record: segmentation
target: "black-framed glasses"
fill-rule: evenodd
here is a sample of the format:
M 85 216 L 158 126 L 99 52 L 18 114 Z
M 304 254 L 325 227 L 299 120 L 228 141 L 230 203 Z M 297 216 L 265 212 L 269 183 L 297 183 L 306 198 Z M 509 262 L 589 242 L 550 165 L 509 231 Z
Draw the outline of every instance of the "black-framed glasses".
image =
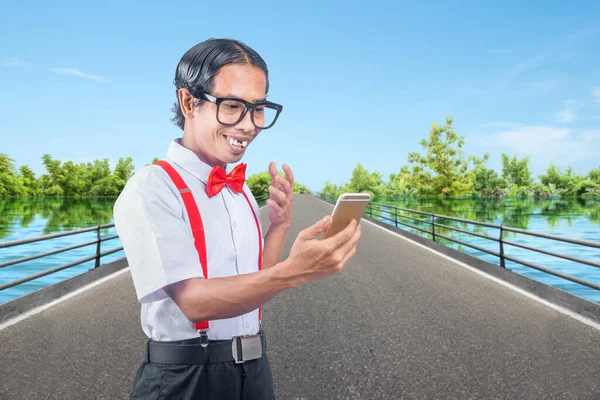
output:
M 251 119 L 254 125 L 259 129 L 269 129 L 274 125 L 283 107 L 282 105 L 267 101 L 261 101 L 253 103 L 237 98 L 218 98 L 206 93 L 201 93 L 199 97 L 216 104 L 217 108 L 216 114 L 218 122 L 227 126 L 233 126 L 238 124 L 246 115 L 250 109 Z

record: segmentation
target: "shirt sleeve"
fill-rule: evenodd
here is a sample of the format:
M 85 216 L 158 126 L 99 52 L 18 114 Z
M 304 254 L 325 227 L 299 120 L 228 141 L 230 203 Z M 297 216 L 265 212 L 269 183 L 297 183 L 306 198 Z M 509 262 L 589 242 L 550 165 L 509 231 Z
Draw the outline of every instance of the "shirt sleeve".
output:
M 145 168 L 127 183 L 116 202 L 113 210 L 115 227 L 127 258 L 138 300 L 142 303 L 157 301 L 169 297 L 163 288 L 170 284 L 192 278 L 204 278 L 197 250 L 194 245 L 194 239 L 184 215 L 185 210 L 179 199 L 175 186 L 170 182 L 166 173 L 156 166 L 150 166 Z

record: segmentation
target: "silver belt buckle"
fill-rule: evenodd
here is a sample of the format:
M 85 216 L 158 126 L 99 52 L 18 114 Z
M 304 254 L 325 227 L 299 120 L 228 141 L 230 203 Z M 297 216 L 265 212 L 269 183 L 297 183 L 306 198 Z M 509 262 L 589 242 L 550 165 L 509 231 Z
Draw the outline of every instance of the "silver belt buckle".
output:
M 233 337 L 232 344 L 232 354 L 236 364 L 242 363 L 250 360 L 257 359 L 261 357 L 263 352 L 261 338 L 259 334 L 254 335 L 239 336 Z

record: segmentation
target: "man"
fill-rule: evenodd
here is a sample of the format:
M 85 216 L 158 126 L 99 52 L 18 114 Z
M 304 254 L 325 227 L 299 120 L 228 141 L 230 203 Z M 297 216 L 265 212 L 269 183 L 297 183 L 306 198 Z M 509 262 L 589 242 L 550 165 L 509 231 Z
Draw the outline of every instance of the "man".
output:
M 193 47 L 181 59 L 176 70 L 175 82 L 177 96 L 174 121 L 183 131 L 183 137 L 172 141 L 165 159 L 139 171 L 129 180 L 114 206 L 114 221 L 128 260 L 137 296 L 141 304 L 141 325 L 148 338 L 145 358 L 135 374 L 131 398 L 146 399 L 275 399 L 271 370 L 266 353 L 266 339 L 260 325 L 262 305 L 283 291 L 340 272 L 354 254 L 361 232 L 355 220 L 340 234 L 325 240 L 316 239 L 331 224 L 328 216 L 301 232 L 296 239 L 286 260 L 280 262 L 285 239 L 291 222 L 294 177 L 290 168 L 284 165 L 285 179 L 279 175 L 273 162 L 268 167 L 273 181 L 269 189 L 270 225 L 265 236 L 261 231 L 258 205 L 245 182 L 245 164 L 241 163 L 227 174 L 226 167 L 239 161 L 261 130 L 272 128 L 283 107 L 266 100 L 268 89 L 268 70 L 264 61 L 255 51 L 239 41 L 212 38 Z

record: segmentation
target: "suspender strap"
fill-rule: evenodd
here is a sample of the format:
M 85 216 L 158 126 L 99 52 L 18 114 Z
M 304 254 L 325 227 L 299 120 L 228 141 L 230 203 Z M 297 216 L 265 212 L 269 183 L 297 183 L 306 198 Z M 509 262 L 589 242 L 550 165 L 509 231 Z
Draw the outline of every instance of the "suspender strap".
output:
M 203 271 L 204 278 L 208 280 L 208 269 L 206 251 L 206 244 L 202 220 L 197 204 L 190 189 L 187 186 L 177 171 L 166 161 L 160 160 L 155 163 L 162 167 L 167 173 L 178 189 L 183 200 L 189 219 L 194 240 L 194 244 L 199 256 L 200 261 Z M 196 330 L 209 330 L 209 321 L 202 321 L 194 324 Z
M 165 160 L 161 160 L 154 163 L 163 168 L 167 173 L 181 194 L 189 219 L 194 239 L 194 244 L 199 256 L 200 261 L 205 279 L 208 279 L 208 270 L 205 235 L 202 221 L 199 209 L 191 191 L 177 171 Z M 242 191 L 252 211 L 256 224 L 258 233 L 259 245 L 258 268 L 262 271 L 262 237 L 258 218 L 246 193 Z M 209 330 L 209 321 L 203 321 L 193 324 L 196 331 L 205 331 Z M 262 320 L 262 306 L 259 309 L 259 324 Z
M 253 213 L 253 214 L 256 224 L 258 234 L 259 250 L 258 263 L 259 271 L 262 270 L 262 263 L 263 259 L 262 252 L 262 238 L 259 221 L 257 216 L 247 195 L 244 190 L 242 192 L 248 203 Z M 263 321 L 262 320 L 262 307 L 260 307 L 259 310 L 259 322 Z

